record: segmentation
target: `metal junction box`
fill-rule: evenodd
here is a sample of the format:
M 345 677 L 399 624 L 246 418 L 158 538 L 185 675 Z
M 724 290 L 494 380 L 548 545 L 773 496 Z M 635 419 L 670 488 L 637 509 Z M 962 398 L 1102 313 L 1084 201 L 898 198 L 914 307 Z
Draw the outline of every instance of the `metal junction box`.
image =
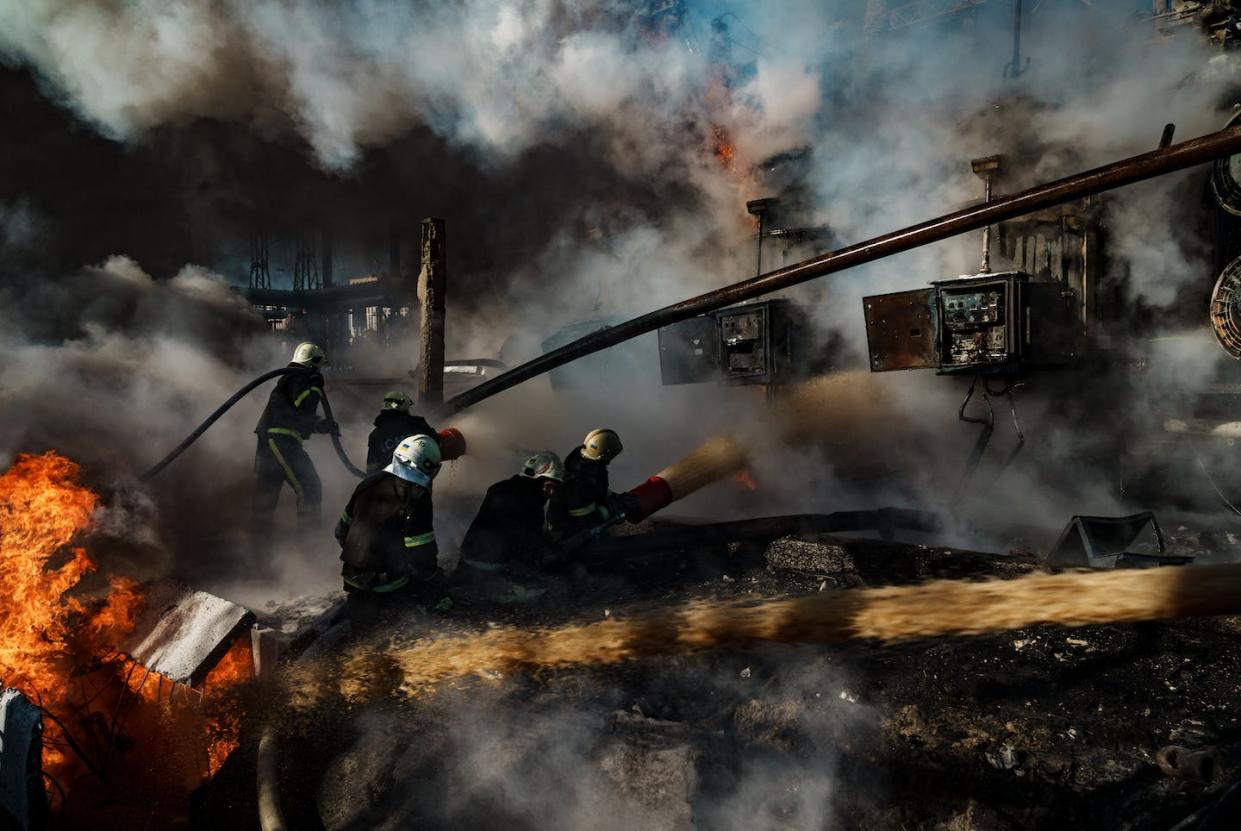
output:
M 664 385 L 677 385 L 715 381 L 720 378 L 719 365 L 720 356 L 718 327 L 715 315 L 700 315 L 659 329 L 658 334 L 661 380 Z
M 772 299 L 729 308 L 685 320 L 659 330 L 660 361 L 662 382 L 666 385 L 719 381 L 730 385 L 771 384 L 809 373 L 826 363 L 826 350 L 820 337 L 815 334 L 805 310 L 784 299 Z
M 919 368 L 937 368 L 941 374 L 966 373 L 1013 373 L 1029 369 L 1065 366 L 1073 361 L 1080 347 L 1081 330 L 1077 293 L 1061 282 L 1039 282 L 1024 272 L 1006 272 L 934 282 L 930 288 L 863 298 L 871 369 L 875 372 Z

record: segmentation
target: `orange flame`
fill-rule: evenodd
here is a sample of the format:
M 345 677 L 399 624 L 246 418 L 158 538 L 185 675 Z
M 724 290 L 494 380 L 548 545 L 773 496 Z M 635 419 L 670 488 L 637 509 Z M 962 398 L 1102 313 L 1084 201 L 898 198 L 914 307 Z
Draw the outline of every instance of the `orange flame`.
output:
M 209 672 L 204 684 L 208 764 L 209 775 L 213 775 L 239 744 L 240 728 L 244 708 L 240 693 L 244 684 L 254 678 L 253 651 L 248 637 L 238 637 L 218 664 Z
M 724 169 L 734 173 L 736 165 L 736 153 L 734 145 L 731 143 L 728 131 L 723 126 L 713 125 L 711 136 L 711 151 Z
M 758 484 L 750 468 L 744 467 L 737 471 L 732 478 L 733 482 L 748 491 L 758 491 Z
M 72 619 L 85 611 L 80 601 L 65 595 L 95 566 L 82 548 L 73 548 L 66 561 L 54 566 L 54 561 L 77 534 L 87 527 L 98 500 L 93 492 L 76 484 L 79 468 L 74 462 L 51 452 L 38 456 L 21 454 L 10 469 L 0 476 L 0 582 L 8 595 L 0 607 L 0 667 L 4 684 L 22 690 L 35 704 L 56 713 L 68 696 L 73 634 Z M 65 756 L 54 744 L 46 749 L 45 762 L 49 767 L 60 766 Z
M 104 606 L 95 615 L 88 625 L 89 630 L 98 635 L 109 636 L 114 643 L 133 630 L 135 619 L 145 598 L 136 581 L 129 578 L 110 575 L 108 579 L 111 590 Z
M 119 643 L 131 632 L 145 596 L 136 581 L 110 575 L 107 596 L 91 601 L 78 588 L 83 577 L 97 568 L 82 547 L 66 548 L 89 527 L 99 497 L 79 483 L 80 466 L 55 452 L 38 455 L 19 455 L 10 469 L 0 474 L 0 583 L 8 594 L 0 608 L 0 684 L 18 689 L 45 711 L 43 768 L 59 782 L 82 792 L 63 806 L 75 820 L 78 810 L 118 810 L 125 792 L 135 795 L 134 805 L 149 814 L 153 793 L 170 806 L 194 785 L 181 777 L 196 779 L 215 773 L 237 744 L 242 708 L 240 683 L 253 677 L 249 638 L 241 638 L 208 676 L 205 695 L 146 670 L 118 652 Z M 99 730 L 121 731 L 118 714 L 127 714 L 123 731 L 149 752 L 167 755 L 153 766 L 148 758 L 120 759 L 114 752 L 117 743 Z M 117 778 L 105 780 L 103 771 L 114 765 Z M 123 699 L 137 692 L 138 708 Z M 95 815 L 92 826 L 102 826 Z

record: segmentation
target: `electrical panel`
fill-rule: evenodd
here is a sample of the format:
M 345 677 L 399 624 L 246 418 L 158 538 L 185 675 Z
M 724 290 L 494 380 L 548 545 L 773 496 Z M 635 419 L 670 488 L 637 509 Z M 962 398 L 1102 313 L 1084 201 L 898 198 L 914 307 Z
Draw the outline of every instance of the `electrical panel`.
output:
M 660 329 L 658 335 L 661 380 L 664 385 L 675 385 L 715 381 L 720 379 L 720 348 L 717 323 L 714 315 L 702 315 L 687 319 Z
M 939 285 L 939 299 L 941 310 L 941 367 L 945 369 L 1002 365 L 1011 362 L 1016 356 L 1019 344 L 1015 343 L 1017 310 L 1011 280 L 1001 279 L 961 286 Z
M 739 305 L 693 318 L 659 329 L 661 377 L 665 385 L 719 381 L 728 385 L 771 384 L 820 370 L 827 364 L 828 352 L 823 340 L 815 331 L 805 310 L 782 298 Z
M 1006 272 L 934 282 L 931 288 L 863 298 L 872 371 L 936 367 L 940 373 L 1009 373 L 1044 367 L 1063 366 L 1073 361 L 1080 347 L 1081 326 L 1076 292 L 1061 282 L 1041 282 L 1022 272 Z

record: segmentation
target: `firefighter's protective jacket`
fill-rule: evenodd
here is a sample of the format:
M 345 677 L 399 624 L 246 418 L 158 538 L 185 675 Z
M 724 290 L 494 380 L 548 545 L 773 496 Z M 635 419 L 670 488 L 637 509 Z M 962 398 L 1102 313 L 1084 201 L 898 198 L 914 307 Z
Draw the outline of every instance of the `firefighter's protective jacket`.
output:
M 437 434 L 423 417 L 400 410 L 386 410 L 380 412 L 374 420 L 374 428 L 368 436 L 367 468 L 368 472 L 386 467 L 392 460 L 393 453 L 400 442 L 412 435 L 422 434 L 437 440 Z
M 357 588 L 388 592 L 411 581 L 427 581 L 438 575 L 436 538 L 433 527 L 433 511 L 431 493 L 422 487 L 385 471 L 369 474 L 355 489 L 336 526 L 336 536 L 342 547 L 341 557 L 346 584 Z
M 534 564 L 543 542 L 545 496 L 543 479 L 517 475 L 492 485 L 488 490 L 477 514 L 470 526 L 462 543 L 461 556 L 467 565 L 493 565 L 515 562 Z
M 270 394 L 269 400 L 255 429 L 262 439 L 272 435 L 282 435 L 301 440 L 312 436 L 319 420 L 317 410 L 323 394 L 324 377 L 315 369 L 291 363 L 290 367 L 296 370 L 280 377 Z
M 600 524 L 609 517 L 608 503 L 610 496 L 607 462 L 586 458 L 580 445 L 565 458 L 565 481 L 552 499 L 548 509 L 548 523 L 554 534 L 562 538 L 585 528 Z

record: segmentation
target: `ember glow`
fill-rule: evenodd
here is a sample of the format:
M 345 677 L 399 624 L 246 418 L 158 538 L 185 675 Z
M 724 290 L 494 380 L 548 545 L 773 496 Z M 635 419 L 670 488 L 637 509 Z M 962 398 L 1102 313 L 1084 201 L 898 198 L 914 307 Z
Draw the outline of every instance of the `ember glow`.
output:
M 728 131 L 723 126 L 716 126 L 712 128 L 711 145 L 711 151 L 721 166 L 732 173 L 736 168 L 736 149 L 730 140 Z
M 751 469 L 747 467 L 736 472 L 732 477 L 732 481 L 744 490 L 752 492 L 758 490 L 758 485 Z

